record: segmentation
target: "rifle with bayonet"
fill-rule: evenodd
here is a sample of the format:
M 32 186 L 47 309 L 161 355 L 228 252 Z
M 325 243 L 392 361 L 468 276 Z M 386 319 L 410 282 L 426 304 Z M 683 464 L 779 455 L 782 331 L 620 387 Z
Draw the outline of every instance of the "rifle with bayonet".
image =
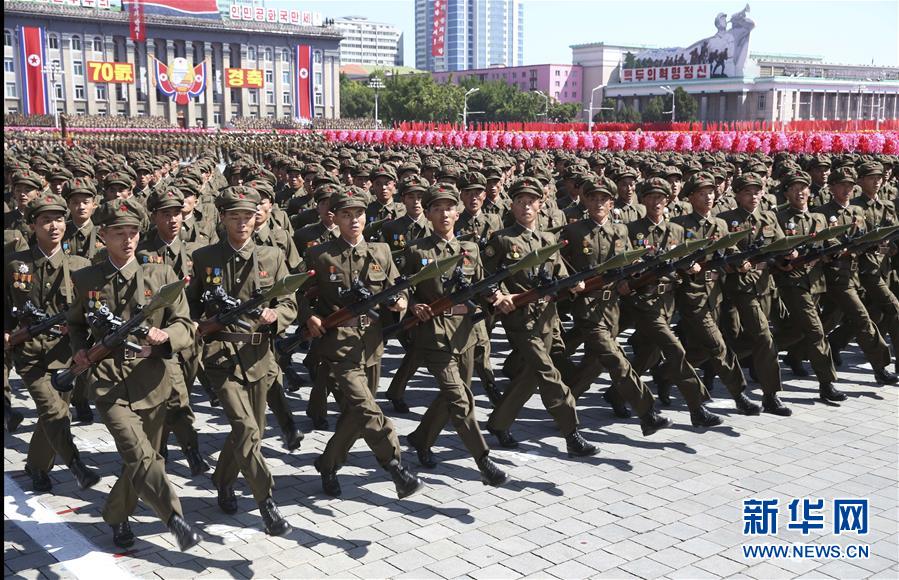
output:
M 62 332 L 55 327 L 64 324 L 66 320 L 67 310 L 63 310 L 52 316 L 34 305 L 31 300 L 27 300 L 20 312 L 14 307 L 12 314 L 22 322 L 35 321 L 29 325 L 23 326 L 11 333 L 6 343 L 6 348 L 12 348 L 45 333 L 54 338 L 62 337 Z
M 452 270 L 464 256 L 460 254 L 430 262 L 416 273 L 408 277 L 400 277 L 394 285 L 377 293 L 373 293 L 362 285 L 359 280 L 355 280 L 351 288 L 344 290 L 343 295 L 356 295 L 357 301 L 332 313 L 322 320 L 322 325 L 326 332 L 353 318 L 366 315 L 377 320 L 378 316 L 374 309 L 384 304 L 396 304 L 399 294 L 426 280 L 438 277 Z M 294 352 L 303 343 L 308 342 L 310 338 L 306 329 L 299 327 L 293 334 L 275 342 L 275 350 L 282 355 Z
M 54 375 L 51 380 L 52 384 L 58 391 L 67 392 L 73 388 L 75 378 L 85 372 L 95 364 L 109 357 L 116 348 L 124 346 L 126 350 L 133 352 L 141 352 L 143 347 L 130 341 L 129 336 L 145 337 L 150 330 L 143 324 L 151 314 L 174 303 L 183 292 L 186 283 L 184 279 L 162 286 L 146 305 L 134 307 L 132 317 L 126 321 L 116 316 L 105 306 L 86 315 L 93 334 L 100 339 L 87 352 L 88 365 L 74 363 L 68 368 Z
M 221 331 L 231 325 L 236 325 L 246 331 L 252 330 L 252 324 L 243 318 L 258 318 L 263 310 L 273 299 L 294 293 L 316 273 L 312 270 L 299 274 L 289 275 L 278 281 L 267 289 L 257 289 L 251 298 L 245 301 L 232 297 L 220 286 L 205 291 L 202 296 L 202 302 L 209 304 L 218 304 L 218 312 L 210 318 L 199 321 L 197 329 L 197 338 L 203 338 Z
M 456 280 L 457 290 L 453 293 L 435 300 L 428 305 L 434 317 L 460 304 L 467 304 L 472 312 L 477 307 L 472 300 L 479 295 L 493 292 L 503 280 L 522 270 L 536 267 L 543 263 L 566 244 L 558 243 L 531 252 L 513 264 L 497 271 L 475 284 L 464 284 L 461 279 Z M 410 330 L 419 324 L 420 320 L 415 316 L 409 316 L 405 320 L 384 329 L 383 333 L 386 340 L 401 330 Z

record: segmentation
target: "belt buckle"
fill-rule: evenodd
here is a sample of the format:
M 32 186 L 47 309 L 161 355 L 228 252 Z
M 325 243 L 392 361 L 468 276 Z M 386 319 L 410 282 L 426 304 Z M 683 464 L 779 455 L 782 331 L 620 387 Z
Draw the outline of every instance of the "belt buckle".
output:
M 602 299 L 603 301 L 607 301 L 611 300 L 612 295 L 612 291 L 607 289 L 603 291 L 601 300 Z
M 363 314 L 358 316 L 359 322 L 359 328 L 364 330 L 364 329 L 368 328 L 371 324 L 369 317 L 365 314 Z
M 134 360 L 137 358 L 136 355 L 137 353 L 130 349 L 126 347 L 124 350 L 123 359 L 124 361 Z
M 659 296 L 664 295 L 667 291 L 666 284 L 659 284 L 656 291 Z
M 708 282 L 712 281 L 712 271 L 706 271 L 705 274 L 705 281 Z
M 250 343 L 252 345 L 260 345 L 262 342 L 262 333 L 251 333 L 250 338 L 251 336 Z

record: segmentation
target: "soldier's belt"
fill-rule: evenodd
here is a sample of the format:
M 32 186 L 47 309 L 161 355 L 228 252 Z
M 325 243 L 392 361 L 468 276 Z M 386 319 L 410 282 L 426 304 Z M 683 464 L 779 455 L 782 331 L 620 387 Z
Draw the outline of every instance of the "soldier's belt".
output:
M 640 288 L 637 292 L 642 295 L 663 295 L 674 289 L 674 285 L 670 283 L 664 283 L 660 284 L 647 286 Z
M 338 324 L 337 327 L 342 327 L 364 329 L 368 328 L 371 324 L 371 318 L 366 315 L 361 315 L 356 317 L 351 318 L 342 323 Z
M 208 340 L 211 341 L 219 341 L 235 343 L 248 343 L 252 345 L 258 345 L 262 344 L 264 339 L 270 336 L 268 333 L 242 333 L 220 332 L 210 336 Z
M 458 304 L 440 314 L 442 316 L 458 316 L 468 314 L 470 311 L 467 305 L 463 304 Z
M 858 271 L 858 264 L 856 260 L 852 259 L 847 260 L 841 259 L 831 263 L 830 268 L 837 271 L 842 272 L 853 272 Z
M 131 360 L 149 358 L 163 358 L 168 354 L 169 350 L 162 345 L 152 346 L 146 345 L 141 347 L 141 351 L 136 351 L 126 348 L 122 348 L 118 351 L 121 353 L 121 359 L 126 361 Z

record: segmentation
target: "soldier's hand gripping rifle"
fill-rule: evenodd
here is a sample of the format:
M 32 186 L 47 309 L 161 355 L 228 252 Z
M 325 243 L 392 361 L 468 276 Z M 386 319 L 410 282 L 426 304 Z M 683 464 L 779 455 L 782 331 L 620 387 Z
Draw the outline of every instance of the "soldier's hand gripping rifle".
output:
M 253 325 L 243 318 L 257 318 L 261 315 L 262 311 L 273 299 L 294 293 L 315 274 L 314 270 L 299 274 L 289 275 L 274 284 L 265 290 L 257 289 L 251 298 L 243 302 L 227 294 L 221 286 L 205 291 L 202 297 L 203 302 L 218 304 L 219 310 L 215 315 L 198 323 L 197 334 L 199 339 L 222 331 L 230 325 L 236 325 L 246 331 L 251 331 Z
M 100 339 L 86 352 L 89 364 L 83 365 L 74 363 L 68 368 L 54 375 L 51 380 L 53 387 L 62 392 L 70 391 L 74 386 L 74 379 L 92 366 L 110 356 L 115 349 L 123 345 L 128 351 L 137 352 L 142 350 L 141 346 L 128 340 L 130 336 L 143 337 L 150 331 L 143 324 L 151 314 L 174 303 L 183 291 L 186 284 L 184 279 L 162 286 L 146 305 L 135 307 L 136 312 L 127 322 L 116 316 L 105 306 L 86 315 L 95 335 Z
M 408 277 L 400 277 L 394 285 L 377 293 L 373 293 L 365 287 L 357 280 L 352 287 L 344 292 L 345 296 L 351 293 L 357 295 L 357 301 L 332 313 L 322 320 L 322 325 L 326 332 L 351 319 L 359 316 L 367 315 L 377 319 L 377 313 L 373 310 L 383 304 L 392 304 L 397 302 L 399 294 L 426 280 L 441 276 L 453 269 L 464 256 L 460 254 L 437 260 L 428 264 L 416 273 Z M 291 335 L 275 342 L 275 349 L 279 355 L 285 355 L 293 352 L 310 339 L 307 329 L 300 327 Z
M 676 271 L 690 266 L 707 254 L 707 248 L 710 244 L 710 240 L 704 239 L 688 240 L 665 252 L 659 253 L 654 257 L 653 264 L 636 277 L 627 278 L 629 289 L 634 290 L 652 284 L 659 279 Z M 728 242 L 725 247 L 729 247 L 732 243 Z
M 28 321 L 33 321 L 33 323 L 19 328 L 11 333 L 4 348 L 10 349 L 43 334 L 47 334 L 55 338 L 62 336 L 62 331 L 58 327 L 66 322 L 67 310 L 63 310 L 52 316 L 35 306 L 29 299 L 20 311 L 14 308 L 12 314 L 24 324 Z
M 433 316 L 437 316 L 460 304 L 467 304 L 472 312 L 477 307 L 472 301 L 477 296 L 494 292 L 502 281 L 521 270 L 533 268 L 543 263 L 566 244 L 558 243 L 531 252 L 512 265 L 499 269 L 493 274 L 474 284 L 464 284 L 457 291 L 433 301 L 428 305 Z M 413 315 L 398 323 L 384 329 L 383 332 L 385 340 L 401 330 L 410 330 L 421 322 L 417 317 Z

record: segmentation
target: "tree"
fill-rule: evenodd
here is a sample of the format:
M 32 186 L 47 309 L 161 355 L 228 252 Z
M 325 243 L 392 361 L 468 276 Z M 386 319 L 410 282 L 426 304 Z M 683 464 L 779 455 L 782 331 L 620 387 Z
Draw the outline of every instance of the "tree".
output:
M 677 121 L 697 121 L 697 109 L 698 107 L 696 99 L 687 93 L 681 86 L 675 88 L 674 98 L 676 105 L 675 113 Z
M 374 90 L 360 82 L 350 80 L 345 74 L 340 73 L 340 115 L 344 118 L 369 118 L 373 117 L 374 100 Z
M 580 103 L 561 103 L 554 101 L 550 103 L 549 112 L 549 120 L 554 122 L 565 123 L 573 122 L 579 117 L 580 111 Z
M 670 112 L 665 114 L 665 103 L 662 97 L 656 96 L 649 100 L 646 106 L 642 112 L 642 118 L 644 122 L 657 122 L 670 120 Z
M 619 111 L 617 121 L 624 123 L 641 123 L 643 120 L 641 112 L 629 106 L 626 106 Z

